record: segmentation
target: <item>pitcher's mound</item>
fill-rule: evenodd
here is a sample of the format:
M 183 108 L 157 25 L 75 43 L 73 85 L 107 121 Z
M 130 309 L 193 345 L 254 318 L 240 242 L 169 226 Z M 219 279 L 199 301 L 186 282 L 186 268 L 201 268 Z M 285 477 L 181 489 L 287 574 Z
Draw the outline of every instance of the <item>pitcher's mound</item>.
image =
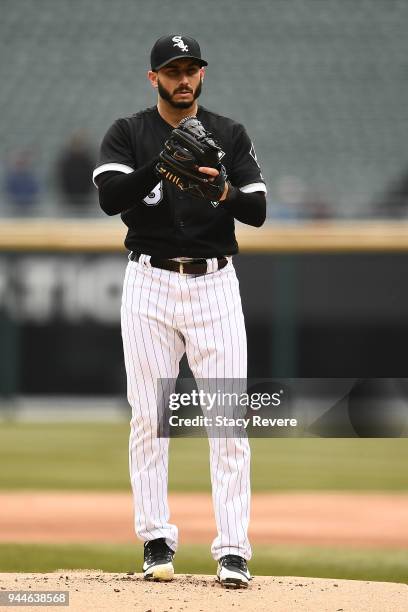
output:
M 4 598 L 6 590 L 31 592 L 34 596 L 36 591 L 69 591 L 69 608 L 48 606 L 48 610 L 63 610 L 87 612 L 104 610 L 125 612 L 215 612 L 226 611 L 289 612 L 294 611 L 309 612 L 368 612 L 392 612 L 408 610 L 408 586 L 403 584 L 292 577 L 279 577 L 257 576 L 251 581 L 249 588 L 237 590 L 224 589 L 216 581 L 215 576 L 197 575 L 177 575 L 171 583 L 145 582 L 141 574 L 117 574 L 89 571 L 59 570 L 53 573 L 42 574 L 0 573 L 0 598 Z M 24 610 L 37 612 L 39 608 L 25 605 Z

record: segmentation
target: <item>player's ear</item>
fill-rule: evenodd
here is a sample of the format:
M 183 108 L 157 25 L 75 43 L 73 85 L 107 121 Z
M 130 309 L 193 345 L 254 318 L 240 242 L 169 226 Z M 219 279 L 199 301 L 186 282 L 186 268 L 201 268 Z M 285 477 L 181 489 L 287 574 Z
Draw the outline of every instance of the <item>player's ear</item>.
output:
M 157 82 L 158 78 L 158 73 L 154 71 L 149 70 L 147 73 L 147 76 L 152 86 L 152 87 L 157 88 L 158 86 Z
M 200 75 L 201 79 L 204 79 L 205 74 L 205 70 L 204 67 L 201 67 L 200 70 Z

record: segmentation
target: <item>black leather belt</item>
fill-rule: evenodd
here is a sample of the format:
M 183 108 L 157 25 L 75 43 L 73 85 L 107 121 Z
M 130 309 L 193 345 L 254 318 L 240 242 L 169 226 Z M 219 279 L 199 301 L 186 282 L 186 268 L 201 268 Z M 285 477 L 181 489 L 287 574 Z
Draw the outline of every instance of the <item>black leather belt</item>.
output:
M 166 270 L 186 274 L 198 275 L 207 273 L 207 263 L 206 259 L 197 259 L 193 261 L 183 262 L 176 261 L 169 259 L 161 259 L 154 257 L 150 257 L 150 263 L 152 267 L 160 268 Z M 226 257 L 217 258 L 218 264 L 218 270 L 222 269 L 227 265 L 228 261 Z M 133 251 L 129 254 L 129 259 L 133 261 L 138 261 L 141 254 Z

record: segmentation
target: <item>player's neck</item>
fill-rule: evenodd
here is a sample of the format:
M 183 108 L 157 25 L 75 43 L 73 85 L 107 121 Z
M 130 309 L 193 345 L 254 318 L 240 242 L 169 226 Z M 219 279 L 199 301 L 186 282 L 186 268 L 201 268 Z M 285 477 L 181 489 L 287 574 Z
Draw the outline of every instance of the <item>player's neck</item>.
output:
M 179 124 L 182 119 L 188 116 L 196 116 L 198 108 L 198 104 L 196 100 L 193 102 L 192 106 L 186 109 L 179 109 L 172 106 L 166 101 L 159 97 L 157 105 L 158 111 L 160 115 L 166 122 L 175 127 Z

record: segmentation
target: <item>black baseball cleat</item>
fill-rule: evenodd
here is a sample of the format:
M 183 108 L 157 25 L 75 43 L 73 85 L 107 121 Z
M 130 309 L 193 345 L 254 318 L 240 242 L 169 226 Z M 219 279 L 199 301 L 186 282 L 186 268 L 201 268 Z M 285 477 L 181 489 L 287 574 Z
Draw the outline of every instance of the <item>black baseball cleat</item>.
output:
M 166 543 L 164 538 L 159 538 L 144 543 L 144 558 L 143 571 L 145 580 L 164 581 L 169 581 L 173 579 L 174 575 L 173 558 L 174 552 Z
M 248 587 L 249 582 L 252 578 L 248 569 L 247 564 L 245 559 L 237 555 L 229 554 L 231 555 L 226 555 L 220 558 L 218 562 L 217 573 L 217 578 L 221 585 L 227 588 L 235 588 Z

